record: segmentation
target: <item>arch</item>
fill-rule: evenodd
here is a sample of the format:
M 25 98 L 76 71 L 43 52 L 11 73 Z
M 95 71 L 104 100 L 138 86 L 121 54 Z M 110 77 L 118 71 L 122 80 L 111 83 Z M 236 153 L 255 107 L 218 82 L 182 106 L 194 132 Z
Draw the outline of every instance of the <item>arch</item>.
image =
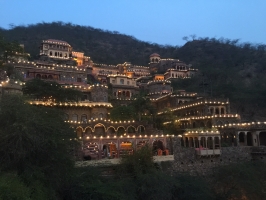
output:
M 139 125 L 137 128 L 137 132 L 140 133 L 146 132 L 145 131 L 145 127 L 143 125 Z
M 128 97 L 130 97 L 130 92 L 128 91 L 126 91 L 126 95 L 125 93 L 126 97 L 130 98 Z
M 205 137 L 201 137 L 200 142 L 200 147 L 208 147 L 206 146 L 207 142 L 206 144 L 206 138 Z
M 189 137 L 189 147 L 194 147 L 194 141 L 193 137 Z
M 50 56 L 52 56 L 52 51 L 49 52 Z
M 136 128 L 135 127 L 131 125 L 132 126 L 127 127 L 127 133 L 135 133 L 136 132 Z
M 79 139 L 81 139 L 83 136 L 83 131 L 82 127 L 77 127 L 76 130 L 76 134 Z
M 214 137 L 214 148 L 216 149 L 220 149 L 220 138 L 218 137 Z
M 164 150 L 164 146 L 163 141 L 159 140 L 154 140 L 152 144 L 152 148 L 154 153 L 156 154 L 154 155 L 160 155 L 161 154 L 162 156 L 162 150 Z
M 120 136 L 126 133 L 126 131 L 125 127 L 121 126 L 120 125 L 117 129 L 117 136 Z
M 218 116 L 219 112 L 219 108 L 215 108 L 215 114 L 217 114 Z
M 52 75 L 48 75 L 48 79 L 52 80 L 53 78 L 53 76 Z
M 245 143 L 245 133 L 244 132 L 240 132 L 238 138 L 239 136 L 239 144 L 244 145 Z
M 84 128 L 84 132 L 83 139 L 88 139 L 90 137 L 91 139 L 93 130 L 92 128 L 88 126 L 89 127 Z
M 120 91 L 118 91 L 117 96 L 120 97 L 122 96 L 122 92 Z
M 196 148 L 199 148 L 199 142 L 198 137 L 194 137 L 195 145 Z
M 106 132 L 106 126 L 105 128 L 104 124 L 100 123 L 96 123 L 98 124 L 95 124 L 93 128 L 95 132 L 95 128 L 98 127 L 103 127 Z
M 104 125 L 100 123 L 99 123 L 95 125 L 94 128 L 94 134 L 97 136 L 104 136 L 105 138 L 106 134 L 106 129 Z
M 85 129 L 84 127 L 84 132 L 87 133 L 88 133 L 91 132 L 89 133 L 93 132 L 93 128 L 89 126 L 88 125 Z
M 211 137 L 207 137 L 207 148 L 212 149 L 214 149 L 213 144 L 213 138 Z
M 259 139 L 260 143 L 259 141 L 260 146 L 266 146 L 266 132 L 264 131 L 265 132 L 260 132 L 259 135 Z
M 251 132 L 247 132 L 247 146 L 253 146 L 252 137 L 252 136 Z
M 112 126 L 111 126 L 107 128 L 106 133 L 107 131 L 107 136 L 111 136 L 111 137 L 115 136 L 115 134 L 116 132 L 114 127 Z
M 225 114 L 225 109 L 223 108 L 221 108 L 221 114 Z
M 35 78 L 40 79 L 41 79 L 41 75 L 40 74 L 36 74 Z

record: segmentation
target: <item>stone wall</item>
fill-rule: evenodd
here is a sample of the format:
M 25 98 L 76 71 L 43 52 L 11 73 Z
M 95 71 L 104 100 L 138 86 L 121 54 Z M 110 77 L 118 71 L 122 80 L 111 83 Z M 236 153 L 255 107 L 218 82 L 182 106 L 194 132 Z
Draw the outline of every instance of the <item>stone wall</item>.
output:
M 249 161 L 253 159 L 251 152 L 253 147 L 234 146 L 230 147 L 221 147 L 221 155 L 212 156 L 204 157 L 197 156 L 195 153 L 195 148 L 185 147 L 181 147 L 181 140 L 178 138 L 173 138 L 173 145 L 174 161 L 172 165 L 172 170 L 180 172 L 188 172 L 191 174 L 199 174 L 204 175 L 210 173 L 214 167 L 222 166 L 223 165 L 227 165 L 231 163 L 235 163 Z

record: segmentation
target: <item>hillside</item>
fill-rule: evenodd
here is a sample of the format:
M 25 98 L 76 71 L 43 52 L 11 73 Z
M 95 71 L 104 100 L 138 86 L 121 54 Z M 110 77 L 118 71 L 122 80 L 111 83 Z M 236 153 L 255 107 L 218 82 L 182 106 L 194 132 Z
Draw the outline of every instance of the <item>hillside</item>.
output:
M 40 23 L 35 25 L 23 26 L 17 26 L 10 30 L 0 30 L 7 40 L 16 40 L 20 43 L 25 44 L 25 50 L 31 54 L 32 58 L 36 58 L 39 53 L 39 47 L 42 40 L 49 39 L 57 39 L 66 41 L 72 46 L 75 51 L 81 51 L 92 58 L 94 62 L 98 63 L 119 64 L 117 63 L 131 62 L 137 65 L 146 65 L 149 61 L 149 55 L 156 52 L 165 57 L 171 57 L 176 49 L 175 47 L 165 46 L 140 41 L 133 37 L 113 32 L 97 29 L 87 26 L 74 25 L 70 23 L 56 22 L 51 23 Z
M 239 113 L 246 119 L 253 120 L 259 119 L 264 121 L 266 110 L 266 45 L 254 45 L 247 43 L 242 44 L 237 40 L 209 38 L 193 38 L 182 47 L 166 46 L 140 41 L 133 37 L 114 32 L 106 31 L 89 27 L 74 25 L 70 23 L 55 22 L 53 23 L 40 23 L 35 25 L 23 26 L 18 26 L 8 30 L 1 29 L 0 31 L 7 40 L 15 40 L 25 45 L 25 50 L 32 55 L 32 59 L 36 58 L 39 52 L 38 48 L 42 40 L 50 38 L 64 40 L 71 44 L 75 51 L 82 51 L 87 55 L 91 57 L 93 61 L 97 63 L 116 64 L 127 61 L 137 65 L 147 65 L 150 54 L 155 52 L 160 54 L 162 58 L 177 58 L 191 64 L 200 70 L 198 77 L 190 80 L 179 80 L 173 83 L 174 90 L 184 89 L 215 97 L 228 97 L 231 103 L 232 111 Z

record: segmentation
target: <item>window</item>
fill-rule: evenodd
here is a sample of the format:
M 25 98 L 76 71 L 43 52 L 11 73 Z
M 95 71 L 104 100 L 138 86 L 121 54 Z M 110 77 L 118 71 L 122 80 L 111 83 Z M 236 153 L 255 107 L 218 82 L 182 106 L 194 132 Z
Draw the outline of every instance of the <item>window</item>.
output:
M 87 121 L 87 115 L 85 114 L 84 113 L 81 117 L 81 121 L 84 123 L 88 122 Z
M 77 82 L 82 82 L 82 79 L 81 78 L 77 78 Z
M 128 86 L 130 83 L 128 80 L 127 82 Z
M 124 84 L 124 79 L 120 79 L 120 84 Z
M 50 56 L 52 56 L 52 51 L 50 51 Z
M 112 83 L 115 83 L 115 80 L 112 80 Z
M 72 121 L 78 121 L 78 115 L 74 114 L 72 116 Z

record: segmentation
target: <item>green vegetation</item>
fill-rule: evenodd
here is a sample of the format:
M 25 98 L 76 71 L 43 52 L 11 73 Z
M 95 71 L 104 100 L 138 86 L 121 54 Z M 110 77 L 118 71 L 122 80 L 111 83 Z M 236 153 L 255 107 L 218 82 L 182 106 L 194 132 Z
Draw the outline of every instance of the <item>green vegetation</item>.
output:
M 242 118 L 249 120 L 263 119 L 266 109 L 266 84 L 264 80 L 266 77 L 266 45 L 262 44 L 255 45 L 248 43 L 241 43 L 238 39 L 232 40 L 221 38 L 197 38 L 195 34 L 184 38 L 187 42 L 183 47 L 153 44 L 146 42 L 142 42 L 131 36 L 128 36 L 114 32 L 106 31 L 86 26 L 80 26 L 69 23 L 57 22 L 52 23 L 39 23 L 35 25 L 21 26 L 16 26 L 9 30 L 1 29 L 0 32 L 6 41 L 17 41 L 25 46 L 25 51 L 30 53 L 33 59 L 38 58 L 38 48 L 42 40 L 51 38 L 64 40 L 71 44 L 76 51 L 82 51 L 93 59 L 94 62 L 98 63 L 115 64 L 127 62 L 138 65 L 146 65 L 149 61 L 149 55 L 155 52 L 160 54 L 162 58 L 177 58 L 189 64 L 194 68 L 198 68 L 199 72 L 198 76 L 191 79 L 179 80 L 173 83 L 174 90 L 184 89 L 188 91 L 195 92 L 208 96 L 229 98 L 232 106 L 232 111 L 241 114 Z
M 0 199 L 21 199 L 13 197 L 16 193 L 9 193 L 15 185 L 22 188 L 16 190 L 17 195 L 22 195 L 21 190 L 24 191 L 25 199 L 29 192 L 31 199 L 53 199 L 62 192 L 63 187 L 67 182 L 68 175 L 73 170 L 74 164 L 75 141 L 73 140 L 75 134 L 68 124 L 63 121 L 63 113 L 53 108 L 37 107 L 28 104 L 20 97 L 6 95 L 2 97 L 0 105 L 0 167 L 0 172 L 3 174 L 0 185 L 0 191 L 7 187 L 6 192 L 0 194 Z M 2 184 L 6 176 L 11 178 L 8 184 Z M 27 187 L 29 191 L 25 190 L 22 187 Z
M 54 81 L 46 81 L 39 79 L 34 79 L 27 81 L 25 85 L 24 84 L 22 90 L 24 95 L 28 95 L 31 99 L 48 100 L 52 101 L 53 102 L 78 101 L 82 96 L 82 92 L 79 91 L 74 89 L 61 87 L 61 85 Z

